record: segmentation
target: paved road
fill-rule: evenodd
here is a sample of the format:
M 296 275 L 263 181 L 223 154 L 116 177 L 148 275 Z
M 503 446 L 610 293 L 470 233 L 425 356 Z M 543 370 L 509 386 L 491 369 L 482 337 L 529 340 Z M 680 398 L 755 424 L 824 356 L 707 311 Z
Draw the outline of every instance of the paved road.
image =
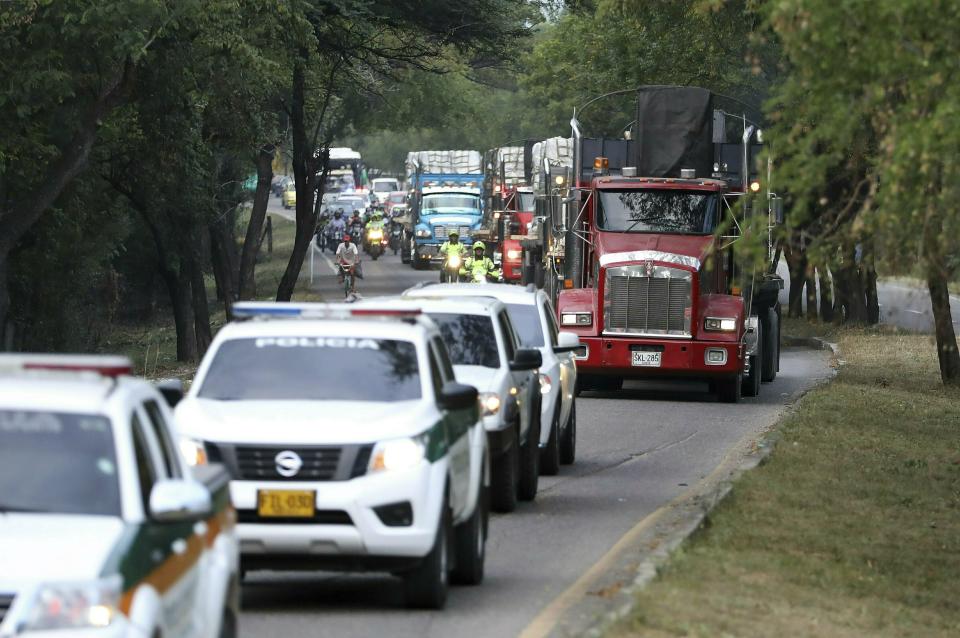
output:
M 384 575 L 281 574 L 266 572 L 250 574 L 244 584 L 241 636 L 298 636 L 512 636 L 521 633 L 540 612 L 598 560 L 637 523 L 708 475 L 735 444 L 773 424 L 790 400 L 830 372 L 824 354 L 785 349 L 778 381 L 763 386 L 761 396 L 736 405 L 718 404 L 700 384 L 628 384 L 623 392 L 609 395 L 587 393 L 578 399 L 579 460 L 556 477 L 542 477 L 536 502 L 521 505 L 516 513 L 494 516 L 491 523 L 485 582 L 477 588 L 453 588 L 445 612 L 415 612 L 404 609 L 401 581 Z M 436 277 L 436 272 L 416 273 L 393 257 L 368 267 L 367 292 L 398 292 L 412 280 Z
M 933 315 L 929 294 L 926 288 L 888 281 L 880 281 L 877 286 L 881 315 L 881 322 L 915 332 L 933 332 Z M 789 275 L 785 260 L 778 265 L 778 272 L 784 280 L 785 288 L 781 293 L 780 300 L 785 306 L 788 302 L 789 286 Z M 960 327 L 960 296 L 951 295 L 951 311 L 955 328 Z M 804 309 L 806 305 L 804 297 Z

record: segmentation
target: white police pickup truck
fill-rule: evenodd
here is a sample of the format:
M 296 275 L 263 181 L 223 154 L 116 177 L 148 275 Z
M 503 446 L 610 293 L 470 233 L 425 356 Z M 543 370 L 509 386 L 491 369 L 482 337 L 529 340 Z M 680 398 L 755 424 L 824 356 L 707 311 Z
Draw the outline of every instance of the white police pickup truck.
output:
M 538 492 L 541 389 L 536 372 L 543 360 L 539 350 L 522 348 L 505 306 L 495 299 L 483 298 L 449 300 L 422 298 L 376 298 L 360 302 L 358 307 L 422 311 L 437 324 L 449 351 L 457 379 L 477 387 L 480 392 L 484 426 L 487 432 L 492 461 L 491 498 L 494 509 L 505 512 L 514 511 L 518 499 L 532 501 Z
M 554 309 L 546 293 L 532 285 L 524 287 L 506 284 L 437 284 L 430 283 L 406 290 L 403 297 L 420 298 L 482 297 L 497 299 L 505 305 L 522 347 L 539 349 L 542 355 L 542 364 L 539 368 L 542 398 L 540 444 L 540 470 L 547 475 L 557 474 L 561 464 L 571 464 L 575 461 L 576 443 L 576 387 L 577 375 L 575 353 L 581 345 L 576 334 L 559 330 Z
M 233 510 L 229 502 L 227 475 L 220 467 L 210 466 L 193 475 L 177 450 L 170 412 L 159 391 L 147 382 L 129 377 L 131 366 L 126 358 L 47 355 L 0 355 L 0 636 L 123 637 L 143 638 L 236 636 L 239 607 L 239 566 Z
M 234 306 L 235 316 L 247 319 L 227 324 L 217 335 L 204 358 L 188 395 L 177 406 L 176 417 L 183 443 L 197 462 L 221 461 L 231 473 L 230 493 L 238 511 L 242 569 L 357 570 L 390 572 L 404 577 L 408 605 L 440 609 L 445 603 L 449 579 L 468 585 L 482 581 L 488 516 L 488 451 L 479 415 L 476 389 L 456 382 L 447 351 L 434 323 L 417 313 L 366 312 L 356 307 L 303 303 L 241 303 Z

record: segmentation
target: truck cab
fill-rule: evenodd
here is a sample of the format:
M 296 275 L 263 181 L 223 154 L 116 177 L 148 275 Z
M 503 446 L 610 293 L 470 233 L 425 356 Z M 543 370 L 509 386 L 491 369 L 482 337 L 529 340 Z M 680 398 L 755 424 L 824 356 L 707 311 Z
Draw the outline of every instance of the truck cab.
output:
M 534 217 L 534 195 L 532 187 L 524 186 L 512 186 L 504 189 L 503 196 L 502 227 L 501 258 L 503 278 L 505 282 L 519 283 L 521 279 L 523 262 L 521 240 L 527 235 Z
M 625 379 L 685 378 L 708 382 L 720 401 L 731 402 L 758 394 L 761 381 L 773 381 L 779 361 L 779 307 L 775 299 L 782 283 L 766 266 L 744 259 L 742 229 L 748 216 L 760 212 L 760 175 L 752 168 L 759 150 L 758 129 L 743 120 L 742 143 L 727 142 L 724 118 L 713 110 L 713 96 L 708 91 L 687 87 L 649 87 L 649 93 L 637 90 L 638 129 L 632 139 L 614 140 L 582 137 L 574 117 L 575 177 L 565 221 L 564 285 L 557 302 L 561 329 L 577 333 L 583 346 L 577 357 L 581 389 L 618 390 Z
M 474 232 L 480 228 L 482 221 L 482 210 L 480 189 L 476 180 L 461 180 L 463 185 L 425 185 L 418 189 L 415 205 L 415 224 L 411 250 L 413 268 L 427 267 L 432 263 L 439 263 L 442 259 L 439 248 L 448 238 L 451 232 L 458 232 L 460 241 L 469 246 Z

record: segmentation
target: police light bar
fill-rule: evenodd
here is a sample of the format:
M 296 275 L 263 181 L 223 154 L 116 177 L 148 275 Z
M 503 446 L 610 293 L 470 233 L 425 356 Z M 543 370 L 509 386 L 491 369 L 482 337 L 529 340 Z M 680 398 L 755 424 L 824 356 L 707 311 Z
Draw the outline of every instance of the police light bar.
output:
M 422 314 L 421 309 L 387 309 L 365 308 L 355 308 L 350 310 L 350 314 L 354 316 L 372 316 L 395 317 L 416 317 Z
M 0 356 L 0 371 L 6 372 L 47 371 L 86 373 L 93 373 L 110 378 L 133 374 L 133 365 L 129 358 L 122 356 L 43 354 L 5 354 Z
M 233 305 L 233 315 L 239 319 L 289 319 L 293 318 L 306 319 L 348 319 L 352 317 L 390 317 L 411 318 L 420 314 L 420 310 L 398 310 L 366 308 L 362 309 L 354 308 L 349 304 L 334 304 L 311 302 L 240 302 Z

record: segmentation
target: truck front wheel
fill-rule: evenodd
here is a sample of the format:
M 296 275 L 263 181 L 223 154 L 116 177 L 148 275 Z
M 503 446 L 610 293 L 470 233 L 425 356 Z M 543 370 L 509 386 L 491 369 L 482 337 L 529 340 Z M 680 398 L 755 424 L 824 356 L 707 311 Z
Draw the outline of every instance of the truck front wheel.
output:
M 763 355 L 761 365 L 761 381 L 766 382 L 771 382 L 775 380 L 779 367 L 780 345 L 780 332 L 779 315 L 773 307 L 765 312 L 765 320 L 761 322 L 763 333 Z
M 749 374 L 743 376 L 742 387 L 741 392 L 743 396 L 750 397 L 754 397 L 759 395 L 761 383 L 761 367 L 765 356 L 764 347 L 764 332 L 762 323 L 758 321 L 757 328 L 759 332 L 757 336 L 757 349 L 755 353 L 749 356 L 750 370 Z

